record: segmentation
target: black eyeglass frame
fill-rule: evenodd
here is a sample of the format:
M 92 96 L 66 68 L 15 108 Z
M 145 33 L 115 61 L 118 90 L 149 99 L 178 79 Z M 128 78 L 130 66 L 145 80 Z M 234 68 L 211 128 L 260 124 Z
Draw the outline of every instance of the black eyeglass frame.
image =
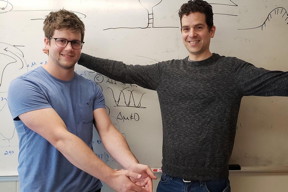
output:
M 70 41 L 64 38 L 56 38 L 52 37 L 49 39 L 54 39 L 55 41 L 56 46 L 60 47 L 61 48 L 65 48 L 68 44 L 69 43 L 70 43 L 72 48 L 76 50 L 82 49 L 83 45 L 86 42 L 84 42 L 77 40 L 72 40 Z M 60 42 L 60 41 L 64 41 L 65 42 Z M 80 47 L 77 47 L 78 46 Z

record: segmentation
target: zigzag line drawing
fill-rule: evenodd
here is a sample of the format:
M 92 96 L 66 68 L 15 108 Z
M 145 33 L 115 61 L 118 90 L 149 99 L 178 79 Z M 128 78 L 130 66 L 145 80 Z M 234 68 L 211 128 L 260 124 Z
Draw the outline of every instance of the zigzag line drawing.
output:
M 140 97 L 136 104 L 135 96 L 134 91 L 135 90 L 128 90 L 128 87 L 122 89 L 117 97 L 117 95 L 115 95 L 114 90 L 110 87 L 106 88 L 109 89 L 111 91 L 112 95 L 115 105 L 115 107 L 125 107 L 142 108 L 147 108 L 143 106 L 142 105 L 142 99 L 145 93 L 140 94 Z M 124 104 L 121 104 L 122 103 Z

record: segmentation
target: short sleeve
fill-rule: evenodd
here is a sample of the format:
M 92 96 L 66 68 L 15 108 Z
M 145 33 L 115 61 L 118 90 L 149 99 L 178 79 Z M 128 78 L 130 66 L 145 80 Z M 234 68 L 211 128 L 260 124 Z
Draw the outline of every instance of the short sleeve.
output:
M 47 98 L 44 93 L 37 84 L 34 83 L 30 80 L 28 80 L 24 78 L 17 78 L 11 82 L 8 92 L 8 105 L 13 118 L 14 119 L 15 119 L 20 115 L 27 112 L 40 109 L 47 108 L 51 108 L 51 106 L 48 102 Z
M 105 108 L 105 99 L 101 89 L 100 86 L 94 83 L 93 82 L 94 86 L 94 110 L 100 108 Z

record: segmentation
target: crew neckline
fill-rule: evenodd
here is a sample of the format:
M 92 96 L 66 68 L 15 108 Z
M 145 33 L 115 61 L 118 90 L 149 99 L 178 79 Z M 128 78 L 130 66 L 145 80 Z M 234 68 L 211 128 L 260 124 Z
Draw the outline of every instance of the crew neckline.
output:
M 186 57 L 186 61 L 191 64 L 196 65 L 201 65 L 205 64 L 210 63 L 213 61 L 217 60 L 219 57 L 219 55 L 215 53 L 212 53 L 212 55 L 206 59 L 198 61 L 194 61 L 189 59 L 189 56 Z

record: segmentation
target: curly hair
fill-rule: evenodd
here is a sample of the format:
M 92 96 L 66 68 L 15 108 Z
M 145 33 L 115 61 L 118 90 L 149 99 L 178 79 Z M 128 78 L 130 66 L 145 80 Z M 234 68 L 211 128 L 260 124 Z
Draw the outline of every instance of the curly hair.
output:
M 50 12 L 47 16 L 43 23 L 44 23 L 43 29 L 45 36 L 45 37 L 50 38 L 53 36 L 55 30 L 64 29 L 68 29 L 76 32 L 80 32 L 81 34 L 81 41 L 83 41 L 84 40 L 85 26 L 84 24 L 76 14 L 72 12 L 63 9 L 60 10 L 55 12 Z
M 213 13 L 212 6 L 208 3 L 206 1 L 200 0 L 189 0 L 188 2 L 183 4 L 180 8 L 178 13 L 180 20 L 181 26 L 182 24 L 181 20 L 184 15 L 188 15 L 191 13 L 199 12 L 205 14 L 206 18 L 206 24 L 207 24 L 209 29 L 211 29 L 213 26 L 214 25 L 213 20 Z

